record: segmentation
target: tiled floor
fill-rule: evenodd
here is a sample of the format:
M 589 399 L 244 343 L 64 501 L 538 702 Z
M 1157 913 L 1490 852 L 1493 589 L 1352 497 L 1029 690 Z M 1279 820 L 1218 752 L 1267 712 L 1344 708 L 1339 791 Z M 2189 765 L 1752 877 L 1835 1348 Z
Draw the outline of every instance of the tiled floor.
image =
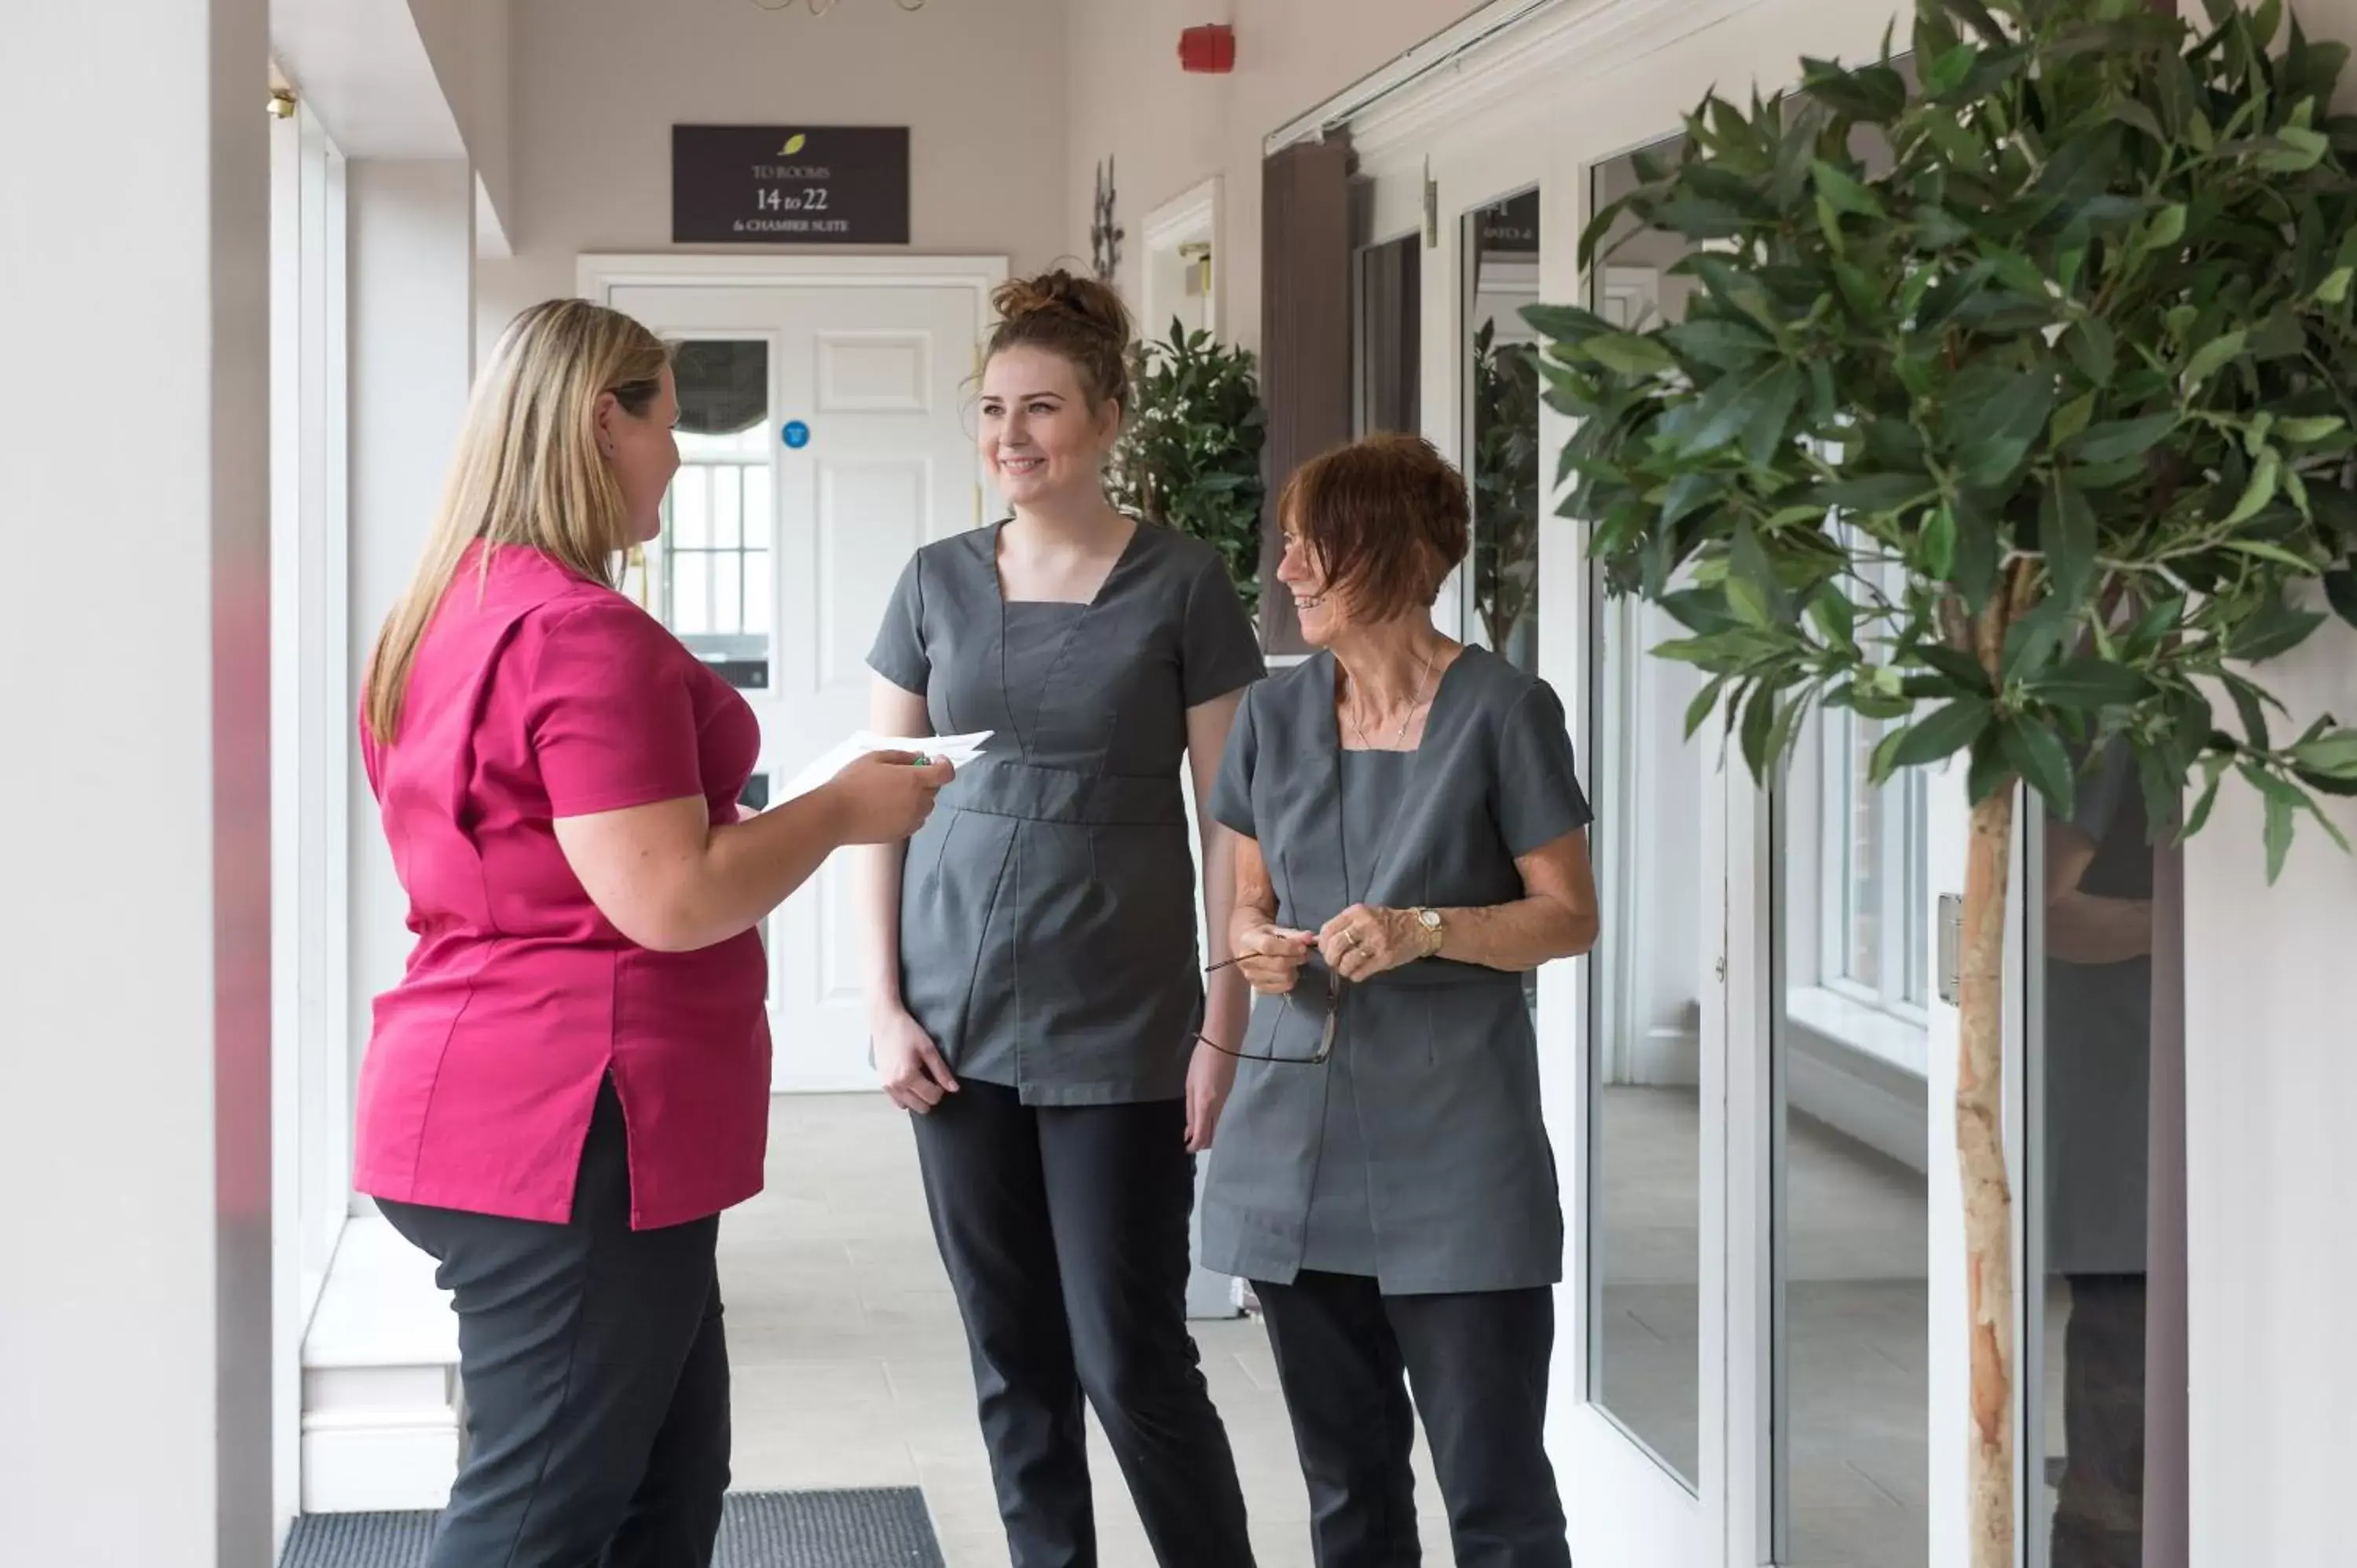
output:
M 927 1225 L 909 1137 L 900 1115 L 879 1097 L 784 1097 L 774 1101 L 769 1192 L 723 1221 L 722 1268 L 735 1385 L 735 1477 L 743 1489 L 919 1485 L 927 1497 L 950 1568 L 1006 1568 L 1007 1557 L 976 1421 L 963 1338 Z M 1255 1321 L 1195 1325 L 1214 1395 L 1239 1456 L 1260 1568 L 1309 1568 L 1307 1500 L 1265 1336 Z M 1092 1455 L 1103 1568 L 1152 1568 L 1153 1562 L 1116 1467 L 1099 1435 Z M 1427 1562 L 1447 1563 L 1447 1536 L 1428 1465 L 1420 1448 L 1417 1462 Z

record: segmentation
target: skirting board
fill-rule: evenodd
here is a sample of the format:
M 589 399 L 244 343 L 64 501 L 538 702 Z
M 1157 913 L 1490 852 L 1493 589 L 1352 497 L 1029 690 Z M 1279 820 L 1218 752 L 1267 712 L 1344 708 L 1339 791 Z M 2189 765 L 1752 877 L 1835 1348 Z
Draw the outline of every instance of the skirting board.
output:
M 455 1408 L 437 1413 L 350 1412 L 332 1417 L 306 1416 L 302 1434 L 302 1511 L 308 1513 L 438 1510 L 447 1503 L 460 1458 L 460 1414 Z

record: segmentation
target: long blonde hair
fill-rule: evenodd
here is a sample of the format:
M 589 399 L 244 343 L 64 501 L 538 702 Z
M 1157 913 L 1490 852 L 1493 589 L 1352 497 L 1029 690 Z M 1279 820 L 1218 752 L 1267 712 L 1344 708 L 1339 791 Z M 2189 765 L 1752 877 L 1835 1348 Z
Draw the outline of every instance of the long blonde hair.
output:
M 486 542 L 482 566 L 487 574 L 491 550 L 510 544 L 534 547 L 586 578 L 614 585 L 617 560 L 631 542 L 625 500 L 615 475 L 597 448 L 595 413 L 600 395 L 610 391 L 633 415 L 643 415 L 658 397 L 671 352 L 662 339 L 628 316 L 585 301 L 561 298 L 533 306 L 509 325 L 475 388 L 434 525 L 412 583 L 383 625 L 370 659 L 364 682 L 366 728 L 382 744 L 397 736 L 412 665 L 426 628 L 475 541 Z

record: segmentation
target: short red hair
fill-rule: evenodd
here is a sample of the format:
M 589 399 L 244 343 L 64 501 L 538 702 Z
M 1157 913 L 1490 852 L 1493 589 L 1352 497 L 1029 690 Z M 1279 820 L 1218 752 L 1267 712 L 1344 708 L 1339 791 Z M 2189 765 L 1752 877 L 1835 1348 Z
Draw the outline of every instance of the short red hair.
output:
M 1469 503 L 1464 478 L 1429 442 L 1414 435 L 1388 433 L 1371 435 L 1315 457 L 1294 474 L 1280 494 L 1279 521 L 1298 531 L 1323 570 L 1328 593 L 1340 594 L 1356 617 L 1383 622 L 1435 601 L 1442 583 L 1467 555 L 1469 541 Z

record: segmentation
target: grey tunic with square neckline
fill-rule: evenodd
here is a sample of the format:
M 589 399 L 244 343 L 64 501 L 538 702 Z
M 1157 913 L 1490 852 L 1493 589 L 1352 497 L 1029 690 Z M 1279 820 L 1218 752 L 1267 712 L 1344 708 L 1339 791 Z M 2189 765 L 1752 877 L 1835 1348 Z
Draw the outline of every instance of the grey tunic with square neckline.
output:
M 1590 822 L 1562 706 L 1548 685 L 1483 650 L 1469 647 L 1442 675 L 1374 865 L 1356 864 L 1344 828 L 1343 777 L 1331 655 L 1320 654 L 1249 691 L 1232 731 L 1211 807 L 1219 821 L 1258 843 L 1276 896 L 1278 924 L 1314 930 L 1356 902 L 1388 908 L 1484 908 L 1525 896 L 1516 860 Z M 1386 1295 L 1504 1290 L 1552 1284 L 1562 1277 L 1563 1225 L 1550 1142 L 1541 1109 L 1536 1037 L 1520 974 L 1444 960 L 1421 960 L 1341 992 L 1333 1057 L 1351 1056 L 1350 1081 L 1374 1238 L 1372 1273 Z M 1202 1262 L 1212 1270 L 1286 1284 L 1307 1266 L 1310 1212 L 1325 1145 L 1326 1069 L 1299 1063 L 1315 1053 L 1326 1015 L 1326 974 L 1314 960 L 1291 998 L 1256 997 L 1244 1051 L 1297 1058 L 1293 1062 L 1242 1061 L 1212 1150 L 1203 1205 Z
M 1029 1105 L 1110 1104 L 1180 1097 L 1204 1000 L 1196 934 L 1196 872 L 1181 783 L 1188 709 L 1250 685 L 1265 672 L 1256 636 L 1216 552 L 1198 540 L 1141 523 L 1092 601 L 1084 606 L 1004 599 L 997 571 L 998 524 L 923 547 L 902 573 L 868 659 L 872 670 L 925 701 L 934 734 L 995 732 L 979 757 L 959 772 L 905 852 L 899 933 L 902 1001 L 958 1075 L 1016 1089 Z

